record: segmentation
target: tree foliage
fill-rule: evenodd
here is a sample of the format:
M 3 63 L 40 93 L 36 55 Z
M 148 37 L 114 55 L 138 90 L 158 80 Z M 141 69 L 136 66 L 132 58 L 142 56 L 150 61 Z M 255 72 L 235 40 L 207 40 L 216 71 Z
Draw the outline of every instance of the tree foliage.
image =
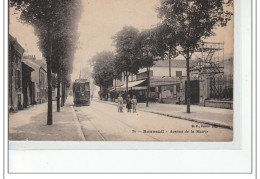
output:
M 93 67 L 93 71 L 92 76 L 96 85 L 102 87 L 102 88 L 106 88 L 110 87 L 113 83 L 114 75 L 114 69 L 115 57 L 113 53 L 111 52 L 101 52 L 99 53 L 98 53 L 91 59 Z
M 38 45 L 44 57 L 46 57 L 47 67 L 48 89 L 48 107 L 47 124 L 52 125 L 52 90 L 51 75 L 52 71 L 60 75 L 60 70 L 62 70 L 62 79 L 66 79 L 70 77 L 69 75 L 72 71 L 72 67 L 73 57 L 78 36 L 77 31 L 77 25 L 81 9 L 81 1 L 79 0 L 71 1 L 73 0 L 10 0 L 10 6 L 14 6 L 16 10 L 20 11 L 20 18 L 21 22 L 26 23 L 34 27 L 34 31 L 38 39 Z M 70 80 L 62 80 L 66 82 Z
M 232 2 L 224 2 L 224 0 L 184 0 L 165 0 L 161 2 L 161 6 L 158 8 L 159 16 L 163 21 L 163 25 L 171 31 L 171 35 L 176 39 L 177 43 L 181 48 L 179 51 L 182 55 L 187 56 L 187 52 L 192 53 L 197 46 L 202 37 L 206 38 L 213 35 L 215 35 L 212 30 L 219 26 L 225 26 L 230 19 L 231 21 L 232 12 L 225 10 L 225 4 L 226 6 Z
M 136 52 L 137 54 L 138 47 L 136 44 L 137 39 L 139 30 L 135 28 L 130 26 L 126 26 L 114 36 L 114 41 L 116 49 L 116 65 L 118 69 L 121 69 L 121 72 L 124 72 L 126 76 L 129 76 L 129 73 L 134 73 L 135 75 L 138 71 L 140 66 L 139 61 L 136 57 Z
M 177 50 L 178 39 L 176 34 L 175 30 L 169 27 L 168 25 L 161 23 L 162 24 L 158 24 L 157 27 L 155 27 L 153 31 L 155 44 L 156 43 L 158 44 L 156 48 L 160 49 L 160 55 L 163 59 L 167 59 L 169 60 L 175 58 L 179 54 Z
M 154 65 L 155 61 L 163 59 L 165 49 L 162 46 L 163 42 L 161 40 L 157 39 L 157 37 L 155 29 L 146 29 L 148 30 L 144 30 L 138 34 L 137 42 L 136 45 L 137 45 L 137 49 L 136 56 L 140 63 L 138 67 L 140 68 L 144 68 L 151 67 Z
M 79 0 L 71 1 L 73 0 L 44 0 L 46 1 L 38 0 L 10 0 L 10 5 L 14 7 L 21 12 L 20 19 L 21 22 L 26 23 L 34 27 L 34 31 L 38 38 L 39 39 L 38 44 L 39 48 L 45 57 L 52 55 L 52 68 L 53 72 L 56 72 L 57 68 L 62 67 L 67 69 L 71 74 L 73 61 L 73 56 L 75 51 L 75 47 L 79 36 L 77 30 L 77 24 L 80 16 L 81 6 L 81 1 Z M 52 54 L 50 54 L 50 43 L 52 43 Z

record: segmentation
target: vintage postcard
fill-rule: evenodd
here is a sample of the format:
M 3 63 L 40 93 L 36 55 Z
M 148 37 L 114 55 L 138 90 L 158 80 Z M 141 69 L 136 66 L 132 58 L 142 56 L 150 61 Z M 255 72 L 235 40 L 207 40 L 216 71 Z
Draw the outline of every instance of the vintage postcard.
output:
M 21 141 L 79 141 L 83 143 L 96 141 L 101 142 L 157 142 L 217 142 L 232 143 L 234 138 L 233 100 L 234 24 L 233 0 L 212 0 L 204 1 L 182 0 L 79 0 L 72 1 L 56 0 L 44 1 L 40 0 L 9 0 L 8 65 L 8 138 L 10 142 Z

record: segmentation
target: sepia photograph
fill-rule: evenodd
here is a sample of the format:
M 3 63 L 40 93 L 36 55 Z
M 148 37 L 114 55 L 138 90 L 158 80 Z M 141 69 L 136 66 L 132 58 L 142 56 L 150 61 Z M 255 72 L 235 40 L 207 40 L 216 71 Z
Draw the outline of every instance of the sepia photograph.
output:
M 155 142 L 232 142 L 234 138 L 233 94 L 234 53 L 234 0 L 97 0 L 9 0 L 8 37 L 8 141 L 88 141 Z

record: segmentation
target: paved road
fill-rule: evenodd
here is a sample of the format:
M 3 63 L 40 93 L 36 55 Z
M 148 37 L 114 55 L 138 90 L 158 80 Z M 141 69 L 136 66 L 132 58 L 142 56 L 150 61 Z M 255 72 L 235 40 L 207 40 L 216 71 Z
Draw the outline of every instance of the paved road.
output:
M 145 112 L 137 111 L 137 113 L 128 113 L 125 108 L 123 113 L 118 113 L 116 105 L 107 104 L 93 100 L 90 106 L 73 107 L 78 118 L 84 135 L 87 141 L 232 141 L 233 131 L 229 129 L 219 128 L 204 124 L 164 116 Z

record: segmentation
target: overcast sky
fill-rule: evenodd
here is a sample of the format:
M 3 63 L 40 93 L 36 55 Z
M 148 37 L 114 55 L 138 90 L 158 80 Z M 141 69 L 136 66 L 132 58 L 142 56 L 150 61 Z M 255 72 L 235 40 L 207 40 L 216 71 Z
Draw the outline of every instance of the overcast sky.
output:
M 72 77 L 73 79 L 77 78 L 81 67 L 88 65 L 88 61 L 98 52 L 105 51 L 113 51 L 114 47 L 112 43 L 112 36 L 122 29 L 124 25 L 133 26 L 140 30 L 152 27 L 160 21 L 157 16 L 155 9 L 159 4 L 159 0 L 86 0 L 82 0 L 83 10 L 79 24 L 78 31 L 79 29 L 80 37 L 78 43 L 78 48 L 75 55 L 73 73 Z M 34 55 L 38 58 L 42 58 L 37 46 L 37 38 L 33 32 L 33 28 L 17 21 L 16 15 L 12 15 L 14 11 L 11 8 L 10 13 L 10 26 L 9 30 L 11 35 L 17 38 L 18 42 L 27 50 L 29 54 Z M 232 21 L 228 23 L 228 27 L 215 30 L 216 36 L 208 39 L 205 41 L 225 42 L 225 51 L 226 57 L 230 57 L 233 52 L 233 23 Z

